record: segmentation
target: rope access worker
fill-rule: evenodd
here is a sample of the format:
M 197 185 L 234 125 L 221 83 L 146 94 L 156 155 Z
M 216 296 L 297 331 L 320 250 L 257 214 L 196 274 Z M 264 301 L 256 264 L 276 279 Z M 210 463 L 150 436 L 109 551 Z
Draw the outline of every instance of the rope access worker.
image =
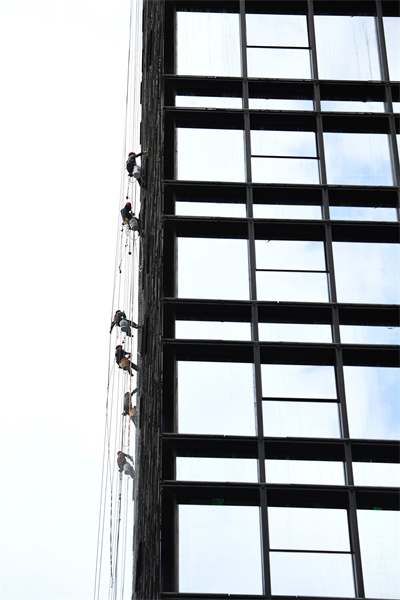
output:
M 129 411 L 129 415 L 135 426 L 136 428 L 137 426 L 137 418 L 138 416 L 136 404 L 135 406 L 131 407 Z
M 127 391 L 124 395 L 124 403 L 123 416 L 128 416 L 126 415 L 130 414 L 131 408 L 131 397 L 137 392 L 137 388 L 131 392 Z
M 139 235 L 141 235 L 141 224 L 140 220 L 132 212 L 131 207 L 131 203 L 127 202 L 125 206 L 120 211 L 123 223 L 123 225 L 128 225 L 129 229 L 134 231 L 138 231 Z
M 126 168 L 130 177 L 134 176 L 137 180 L 140 187 L 144 187 L 144 184 L 142 176 L 142 168 L 137 165 L 136 160 L 139 157 L 147 153 L 147 151 L 143 151 L 143 152 L 136 154 L 133 152 L 128 153 L 128 159 L 126 162 Z
M 117 345 L 115 355 L 116 362 L 120 368 L 132 375 L 132 369 L 137 371 L 139 367 L 129 360 L 131 353 L 127 352 L 123 349 L 122 345 Z
M 134 480 L 134 474 L 135 476 L 134 470 L 132 465 L 127 462 L 127 459 L 131 460 L 133 464 L 133 457 L 121 451 L 118 451 L 117 456 L 117 462 L 119 469 L 119 470 L 122 474 L 123 471 L 126 475 L 130 475 Z
M 127 202 L 120 212 L 124 224 L 129 222 L 132 219 L 133 215 L 131 208 L 131 203 Z
M 138 325 L 132 321 L 127 319 L 125 312 L 118 309 L 115 314 L 112 322 L 110 328 L 110 335 L 114 327 L 115 326 L 119 326 L 122 332 L 127 334 L 130 338 L 131 332 L 130 326 L 138 330 Z

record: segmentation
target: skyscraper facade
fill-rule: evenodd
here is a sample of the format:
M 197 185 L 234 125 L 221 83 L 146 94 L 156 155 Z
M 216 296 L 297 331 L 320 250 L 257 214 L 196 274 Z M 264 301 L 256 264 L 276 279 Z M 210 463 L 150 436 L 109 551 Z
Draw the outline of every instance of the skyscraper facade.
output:
M 146 189 L 142 191 L 142 210 L 139 355 L 140 383 L 132 597 L 140 600 L 160 598 L 362 598 L 399 598 L 399 236 L 399 110 L 400 106 L 399 3 L 388 0 L 355 1 L 307 0 L 145 0 L 143 13 L 142 108 L 141 142 L 146 154 Z

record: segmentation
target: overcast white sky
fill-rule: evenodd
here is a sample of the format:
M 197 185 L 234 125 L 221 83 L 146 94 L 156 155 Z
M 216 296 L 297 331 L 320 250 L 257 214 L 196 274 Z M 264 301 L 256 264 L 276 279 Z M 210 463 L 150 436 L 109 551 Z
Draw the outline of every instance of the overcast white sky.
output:
M 129 29 L 129 0 L 0 0 L 0 4 L 1 216 L 1 425 L 2 450 L 1 509 L 1 600 L 88 599 L 93 595 L 108 362 L 108 350 L 116 237 L 119 226 L 119 201 L 123 146 Z

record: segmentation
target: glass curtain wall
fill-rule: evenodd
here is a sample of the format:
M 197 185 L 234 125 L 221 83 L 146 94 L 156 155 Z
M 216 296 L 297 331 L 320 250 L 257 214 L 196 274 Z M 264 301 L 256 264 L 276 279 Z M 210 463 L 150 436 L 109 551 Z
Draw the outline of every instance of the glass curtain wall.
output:
M 164 316 L 165 351 L 172 375 L 165 374 L 163 434 L 168 435 L 168 477 L 174 508 L 174 561 L 179 565 L 164 592 L 275 596 L 400 598 L 398 501 L 400 420 L 399 407 L 399 270 L 398 213 L 399 156 L 396 111 L 399 101 L 398 16 L 392 14 L 393 2 L 348 2 L 346 14 L 338 14 L 333 2 L 241 2 L 221 4 L 176 2 L 176 70 L 167 77 L 165 95 L 169 142 L 175 144 L 175 160 L 166 163 L 164 202 L 166 241 L 173 248 Z

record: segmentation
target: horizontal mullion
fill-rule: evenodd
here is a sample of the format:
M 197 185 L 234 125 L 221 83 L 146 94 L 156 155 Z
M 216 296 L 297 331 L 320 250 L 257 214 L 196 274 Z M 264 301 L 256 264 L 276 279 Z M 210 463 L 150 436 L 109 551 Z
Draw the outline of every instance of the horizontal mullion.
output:
M 389 463 L 400 464 L 399 441 L 389 440 L 336 438 L 276 437 L 265 436 L 263 440 L 265 447 L 265 459 L 327 461 L 345 462 L 345 447 L 350 446 L 352 450 L 353 463 L 362 462 Z M 169 456 L 169 460 L 173 461 L 175 456 L 221 458 L 258 458 L 258 436 L 242 436 L 207 434 L 162 433 L 161 437 L 164 456 Z
M 168 232 L 167 227 L 173 229 L 178 237 L 219 238 L 249 239 L 248 223 L 254 222 L 254 231 L 256 239 L 324 241 L 326 233 L 325 226 L 330 223 L 333 241 L 395 243 L 399 243 L 399 226 L 397 222 L 363 222 L 331 221 L 319 219 L 310 220 L 288 219 L 254 219 L 242 218 L 165 215 L 164 220 L 166 233 Z
M 348 509 L 350 501 L 349 495 L 354 491 L 357 508 L 371 510 L 399 510 L 398 488 L 334 485 L 287 484 L 219 482 L 194 482 L 170 480 L 162 480 L 162 492 L 175 496 L 176 504 L 212 505 L 213 498 L 223 499 L 225 506 L 261 506 L 260 492 L 264 488 L 267 492 L 268 506 L 273 507 L 289 506 L 307 508 L 341 508 Z
M 301 553 L 324 554 L 352 554 L 351 550 L 346 551 L 332 550 L 323 550 L 317 549 L 313 550 L 301 549 L 284 549 L 270 548 L 270 552 L 276 552 L 297 553 Z
M 180 195 L 183 199 L 189 194 L 195 194 L 200 197 L 210 194 L 232 196 L 233 201 L 245 201 L 245 191 L 251 185 L 255 192 L 254 204 L 264 204 L 260 199 L 266 191 L 272 191 L 279 201 L 274 203 L 286 203 L 289 189 L 294 200 L 299 199 L 295 204 L 321 204 L 322 190 L 328 190 L 330 202 L 335 198 L 335 205 L 341 205 L 346 202 L 350 205 L 359 206 L 375 206 L 376 197 L 379 198 L 380 205 L 384 206 L 397 207 L 398 187 L 393 185 L 388 186 L 342 185 L 303 184 L 263 183 L 251 184 L 247 182 L 213 182 L 201 180 L 178 180 L 165 178 L 162 183 L 166 194 L 174 193 L 178 200 Z
M 161 592 L 160 599 L 171 600 L 270 600 L 274 599 L 285 600 L 298 600 L 300 596 L 285 596 L 281 595 L 277 596 L 273 595 L 257 594 L 258 595 L 238 594 L 232 593 L 226 594 L 185 592 Z M 333 597 L 322 596 L 316 596 L 312 595 L 312 600 L 338 600 L 337 596 Z M 341 597 L 340 600 L 354 600 L 354 596 L 352 597 Z M 366 600 L 377 600 L 372 598 L 366 598 Z
M 235 362 L 254 363 L 254 354 L 256 346 L 260 348 L 261 364 L 312 365 L 336 365 L 336 348 L 340 345 L 332 343 L 306 343 L 231 341 L 209 339 L 205 340 L 179 340 L 165 337 L 162 341 L 164 355 L 172 357 L 176 360 L 187 361 Z M 376 366 L 399 367 L 399 350 L 397 346 L 361 345 L 349 344 L 341 346 L 344 364 L 350 366 Z
M 281 49 L 300 50 L 310 50 L 310 46 L 282 46 L 252 45 L 248 45 L 245 47 L 249 48 L 258 49 Z
M 256 272 L 283 272 L 304 273 L 325 273 L 326 275 L 327 271 L 325 270 L 315 270 L 295 269 L 269 269 L 255 268 Z
M 229 300 L 223 301 L 203 299 L 184 299 L 172 297 L 163 297 L 164 317 L 170 319 L 200 321 L 214 321 L 251 322 L 251 311 L 253 306 L 258 306 L 258 323 L 275 323 L 332 324 L 332 310 L 335 305 L 339 312 L 340 325 L 400 326 L 400 312 L 397 305 L 387 305 L 326 303 L 275 301 L 242 301 Z M 165 334 L 165 338 L 172 337 Z
M 251 154 L 252 159 L 253 158 L 270 158 L 291 159 L 302 159 L 317 160 L 320 158 L 317 156 L 297 156 L 277 155 L 269 155 Z
M 161 592 L 160 599 L 171 600 L 270 600 L 278 598 L 281 600 L 298 600 L 300 596 L 285 596 L 279 595 L 280 596 L 260 594 L 254 595 L 228 593 L 230 594 L 199 593 L 181 592 Z M 338 600 L 338 597 L 316 596 L 312 595 L 312 600 Z M 341 597 L 340 600 L 354 600 L 354 596 L 352 597 Z M 377 600 L 372 598 L 366 598 L 366 600 Z
M 268 402 L 272 401 L 291 402 L 305 402 L 328 403 L 337 403 L 340 401 L 336 398 L 312 398 L 308 397 L 304 398 L 300 397 L 262 397 L 262 401 Z
M 167 94 L 172 88 L 178 95 L 204 95 L 219 96 L 233 95 L 237 97 L 242 97 L 242 80 L 249 81 L 249 94 L 251 98 L 264 97 L 267 93 L 269 98 L 308 99 L 313 100 L 314 83 L 319 83 L 321 91 L 321 100 L 363 101 L 368 100 L 385 102 L 385 89 L 388 84 L 397 95 L 397 87 L 396 82 L 386 81 L 369 81 L 317 79 L 298 79 L 249 78 L 221 76 L 211 76 L 166 74 L 164 78 Z
M 364 0 L 364 3 L 359 0 L 322 0 L 324 1 L 315 3 L 314 14 L 319 15 L 331 14 L 332 15 L 346 15 L 351 16 L 358 15 L 365 16 L 363 15 L 376 16 L 376 6 L 374 0 Z M 176 11 L 197 11 L 222 12 L 222 10 L 239 15 L 239 6 L 237 1 L 233 0 L 176 0 Z M 295 0 L 287 0 L 282 3 L 282 0 L 268 1 L 269 2 L 261 1 L 256 2 L 257 12 L 266 15 L 275 14 L 296 15 L 307 15 L 307 5 L 305 1 Z M 383 1 L 383 15 L 398 16 L 398 2 L 393 2 Z M 246 6 L 248 15 L 250 11 Z
M 226 129 L 245 130 L 244 118 L 249 109 L 214 108 L 208 109 L 192 107 L 164 107 L 164 111 L 166 130 L 165 137 L 167 141 L 174 133 L 167 127 Z M 369 114 L 352 112 L 348 113 L 322 113 L 322 126 L 324 132 L 353 133 L 390 133 L 390 115 L 383 113 L 373 113 Z M 293 131 L 317 131 L 317 113 L 312 111 L 271 111 L 255 110 L 250 112 L 250 130 Z

